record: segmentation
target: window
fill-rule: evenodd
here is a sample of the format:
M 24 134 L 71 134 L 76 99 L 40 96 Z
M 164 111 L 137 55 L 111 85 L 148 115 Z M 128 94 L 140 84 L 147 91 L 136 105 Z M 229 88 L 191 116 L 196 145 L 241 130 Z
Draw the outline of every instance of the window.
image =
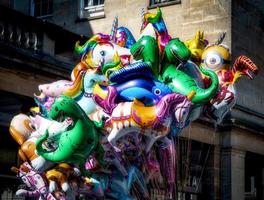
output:
M 88 7 L 97 6 L 104 5 L 104 0 L 84 0 L 84 3 L 85 7 L 90 8 Z
M 89 18 L 87 19 L 95 18 L 99 18 L 104 17 L 104 0 L 80 0 L 80 7 L 81 5 L 80 14 L 80 18 Z
M 149 7 L 150 8 L 154 8 L 160 6 L 158 7 L 166 6 L 170 5 L 177 4 L 181 3 L 181 0 L 150 0 Z
M 51 16 L 53 11 L 53 0 L 32 0 L 31 3 L 31 15 L 37 17 L 44 17 Z

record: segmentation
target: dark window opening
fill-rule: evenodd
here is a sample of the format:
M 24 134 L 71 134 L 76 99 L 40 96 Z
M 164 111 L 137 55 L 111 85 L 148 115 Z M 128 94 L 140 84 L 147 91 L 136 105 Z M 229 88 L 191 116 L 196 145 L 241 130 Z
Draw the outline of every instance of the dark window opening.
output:
M 35 17 L 39 17 L 51 15 L 53 11 L 53 0 L 34 0 L 33 5 L 34 12 L 33 12 Z
M 84 7 L 88 7 L 95 6 L 103 5 L 104 4 L 104 0 L 84 0 Z
M 94 19 L 101 18 L 105 16 L 104 11 L 104 0 L 80 0 L 80 12 L 79 16 L 82 20 L 82 18 L 90 19 Z
M 154 8 L 159 6 L 160 7 L 167 6 L 175 4 L 177 4 L 181 3 L 181 0 L 150 0 L 149 4 L 149 8 Z

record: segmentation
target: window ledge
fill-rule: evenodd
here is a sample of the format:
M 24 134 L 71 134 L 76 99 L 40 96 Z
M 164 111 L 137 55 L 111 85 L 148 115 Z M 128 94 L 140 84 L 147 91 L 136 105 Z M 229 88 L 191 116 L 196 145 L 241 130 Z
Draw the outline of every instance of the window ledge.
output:
M 83 18 L 78 17 L 75 21 L 75 23 L 77 23 L 89 21 L 99 19 L 105 18 L 105 14 L 103 14 L 103 15 L 91 17 L 81 17 Z
M 47 14 L 49 15 L 38 16 L 35 18 L 42 19 L 48 19 L 53 17 L 53 15 L 51 14 Z
M 100 5 L 93 6 L 85 7 L 84 6 L 84 10 L 89 10 L 87 11 L 92 10 L 96 10 L 94 11 L 100 10 L 104 10 L 104 4 Z
M 167 2 L 159 3 L 151 5 L 148 6 L 148 9 L 153 9 L 159 7 L 163 7 L 172 5 L 181 4 L 181 0 L 174 0 L 176 1 Z

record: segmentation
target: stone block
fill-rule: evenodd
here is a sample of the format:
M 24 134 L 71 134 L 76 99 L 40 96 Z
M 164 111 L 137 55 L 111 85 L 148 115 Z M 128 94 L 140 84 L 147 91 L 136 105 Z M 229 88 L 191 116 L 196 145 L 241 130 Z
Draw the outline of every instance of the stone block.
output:
M 227 16 L 227 12 L 224 10 L 222 8 L 219 4 L 212 4 L 214 5 L 209 5 L 205 7 L 203 7 L 203 19 L 206 20 L 211 20 L 221 17 Z
M 214 0 L 191 0 L 190 2 L 190 6 L 193 7 L 201 7 L 211 5 L 215 3 Z
M 188 12 L 185 13 L 184 11 L 182 16 L 183 16 L 184 23 L 191 23 L 196 22 L 200 21 L 199 22 L 203 20 L 204 13 L 203 10 L 198 9 L 196 10 L 195 10 Z
M 42 51 L 47 54 L 52 55 L 54 55 L 55 49 L 55 41 L 50 38 L 47 34 L 44 34 L 43 39 Z

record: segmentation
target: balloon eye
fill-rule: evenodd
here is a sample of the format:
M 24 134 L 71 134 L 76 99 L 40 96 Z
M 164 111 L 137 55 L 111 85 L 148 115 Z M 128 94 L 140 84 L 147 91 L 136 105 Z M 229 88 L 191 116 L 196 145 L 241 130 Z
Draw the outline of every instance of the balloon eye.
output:
M 100 55 L 103 56 L 105 56 L 105 51 L 100 51 Z
M 221 67 L 223 63 L 222 58 L 219 54 L 215 53 L 210 53 L 205 59 L 205 63 L 208 68 L 211 69 L 216 70 L 217 68 L 221 68 Z
M 212 64 L 215 64 L 216 63 L 216 59 L 215 58 L 211 58 L 209 62 Z
M 85 71 L 81 71 L 80 73 L 81 75 L 85 75 Z
M 161 90 L 159 89 L 155 89 L 154 91 L 155 95 L 160 95 L 161 94 Z
M 34 130 L 36 130 L 36 128 L 34 124 L 33 123 L 29 123 L 29 126 Z

